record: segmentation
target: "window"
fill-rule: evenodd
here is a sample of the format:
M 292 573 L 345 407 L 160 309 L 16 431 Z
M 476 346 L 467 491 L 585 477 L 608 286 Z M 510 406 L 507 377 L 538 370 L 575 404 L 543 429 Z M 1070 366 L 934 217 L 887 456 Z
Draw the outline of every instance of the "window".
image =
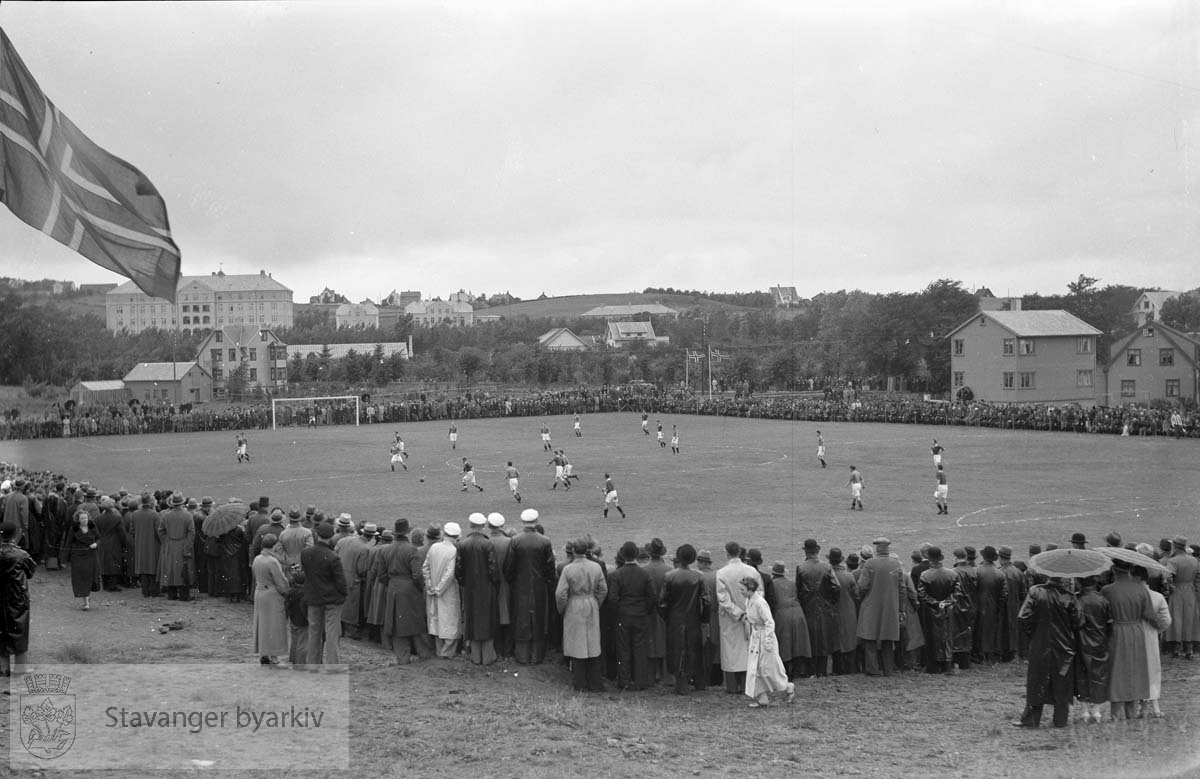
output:
M 249 360 L 253 362 L 257 362 L 257 349 L 254 347 L 249 347 Z
M 1088 369 L 1086 370 L 1077 370 L 1077 381 L 1076 386 L 1082 388 L 1092 387 L 1094 383 L 1094 377 L 1093 370 Z
M 257 368 L 249 368 L 249 381 L 253 382 L 257 382 Z
M 267 331 L 263 330 L 265 331 L 260 331 L 260 338 L 263 343 L 268 343 L 268 336 Z
M 1019 343 L 1020 349 L 1020 354 L 1025 355 L 1031 355 L 1035 354 L 1035 342 L 1030 339 L 1021 339 Z
M 1132 367 L 1137 367 L 1141 366 L 1141 349 L 1129 349 L 1127 353 L 1127 366 Z
M 1120 387 L 1121 397 L 1126 398 L 1131 398 L 1136 397 L 1136 381 L 1129 379 L 1122 379 Z
M 232 362 L 238 360 L 237 354 L 237 350 L 234 348 L 228 348 L 228 360 Z
M 1180 379 L 1167 379 L 1165 385 L 1165 396 L 1171 398 L 1180 397 Z
M 955 339 L 953 343 L 953 355 L 960 356 L 964 354 L 964 349 L 965 345 L 963 339 Z
M 210 308 L 208 304 L 204 304 L 202 310 L 205 312 L 209 312 Z
M 1003 349 L 1002 353 L 1005 355 L 1011 355 L 1015 354 L 1015 339 L 1007 338 L 1003 340 Z
M 1174 366 L 1174 352 L 1172 348 L 1159 349 L 1159 366 Z
M 1143 329 L 1143 337 L 1150 338 L 1155 337 L 1155 328 L 1152 326 L 1148 326 Z
M 206 325 L 210 323 L 210 317 L 208 316 L 204 316 L 203 319 L 203 324 L 207 324 Z M 218 341 L 220 340 L 218 337 Z
M 1015 374 L 1012 372 L 1003 372 L 1003 383 L 1002 385 L 1004 389 L 1013 389 L 1015 385 Z
M 218 348 L 210 350 L 211 362 L 215 365 L 221 362 L 222 354 L 222 350 Z
M 212 373 L 214 381 L 221 381 L 223 377 L 223 370 L 219 367 L 214 366 Z
M 964 373 L 960 371 L 955 371 L 953 377 L 954 387 L 964 387 Z
M 1077 341 L 1077 353 L 1082 354 L 1089 354 L 1093 352 L 1093 341 L 1091 337 L 1080 337 Z
M 214 333 L 215 337 L 215 342 L 221 343 L 223 338 L 223 334 L 220 330 Z M 208 317 L 203 318 L 207 324 L 208 321 Z
M 1019 389 L 1031 389 L 1035 387 L 1035 372 L 1021 372 L 1019 375 Z

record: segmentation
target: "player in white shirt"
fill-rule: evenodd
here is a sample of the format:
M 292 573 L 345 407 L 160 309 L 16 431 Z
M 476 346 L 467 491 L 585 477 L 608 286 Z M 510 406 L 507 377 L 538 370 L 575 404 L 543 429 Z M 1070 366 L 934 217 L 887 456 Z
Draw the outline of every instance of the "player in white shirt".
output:
M 448 437 L 452 447 L 452 449 L 455 449 L 458 438 L 458 429 L 456 423 L 451 422 L 449 426 Z
M 394 472 L 396 464 L 400 464 L 405 471 L 407 471 L 407 467 L 404 461 L 404 452 L 402 442 L 398 441 L 392 444 L 390 448 L 390 453 L 391 471 Z
M 239 432 L 236 437 L 236 452 L 237 460 L 240 464 L 243 461 L 250 462 L 250 457 L 247 450 L 248 443 L 246 435 L 242 432 Z
M 826 450 L 825 445 L 821 431 L 817 431 L 818 444 L 817 451 L 817 455 L 822 468 L 826 468 L 827 464 L 825 458 Z
M 671 447 L 673 454 L 679 454 L 679 437 L 676 424 L 672 424 Z
M 505 475 L 510 489 L 517 503 L 521 503 L 521 497 L 518 490 L 519 482 L 519 470 L 514 466 L 512 461 L 508 461 L 505 470 Z
M 540 435 L 544 451 L 552 451 L 551 437 L 550 430 L 547 423 L 543 421 L 541 427 Z
M 580 418 L 578 414 L 574 414 L 573 427 L 574 433 L 576 437 L 582 437 L 581 424 Z

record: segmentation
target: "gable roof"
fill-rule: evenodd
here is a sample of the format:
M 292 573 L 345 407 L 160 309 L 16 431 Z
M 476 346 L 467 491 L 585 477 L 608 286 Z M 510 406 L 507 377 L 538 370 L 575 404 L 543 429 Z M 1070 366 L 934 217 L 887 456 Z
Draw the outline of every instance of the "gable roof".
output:
M 1104 366 L 1106 371 L 1112 368 L 1123 354 L 1135 344 L 1139 344 L 1144 340 L 1149 340 L 1145 333 L 1147 328 L 1153 328 L 1157 336 L 1161 336 L 1165 342 L 1177 350 L 1185 361 L 1189 364 L 1196 364 L 1195 356 L 1200 350 L 1200 340 L 1193 336 L 1168 326 L 1158 321 L 1153 321 L 1137 328 L 1112 345 L 1108 363 Z
M 199 285 L 215 292 L 278 291 L 292 292 L 292 290 L 264 273 L 258 274 L 214 274 L 206 276 L 181 276 L 176 286 L 177 292 L 189 285 Z M 128 294 L 140 292 L 139 288 L 130 280 L 113 289 L 107 294 Z
M 591 345 L 568 328 L 560 327 L 551 329 L 538 337 L 538 345 L 551 349 L 557 348 L 562 349 L 589 349 Z
M 233 324 L 231 325 L 224 325 L 209 332 L 202 341 L 198 349 L 198 353 L 203 353 L 210 343 L 214 341 L 217 331 L 222 334 L 221 347 L 243 345 L 249 346 L 265 343 L 283 344 L 281 340 L 269 327 L 253 324 Z M 268 340 L 263 342 L 260 337 L 260 333 L 268 333 Z
M 793 302 L 800 300 L 795 286 L 773 286 L 769 288 L 769 292 L 775 297 L 776 301 L 782 302 L 786 301 Z
M 1183 295 L 1184 293 L 1180 291 L 1160 290 L 1148 290 L 1143 292 L 1135 302 L 1134 312 L 1141 310 L 1140 304 L 1144 298 L 1149 301 L 1154 309 L 1160 309 L 1167 300 Z
M 138 363 L 124 378 L 124 382 L 147 381 L 169 382 L 182 379 L 190 370 L 197 369 L 205 373 L 194 360 L 187 362 L 168 362 Z
M 647 339 L 652 340 L 656 337 L 651 323 L 638 321 L 609 321 L 608 326 L 608 335 L 611 340 L 640 339 Z
M 94 392 L 115 391 L 119 391 L 125 389 L 125 383 L 121 380 L 99 380 L 95 381 L 79 381 L 76 386 L 85 390 Z
M 1008 330 L 1018 337 L 1032 338 L 1037 337 L 1088 335 L 1100 335 L 1101 331 L 1064 310 L 1032 310 L 1010 311 L 996 310 L 998 311 L 982 311 L 974 315 L 948 333 L 947 338 L 981 317 L 989 319 Z

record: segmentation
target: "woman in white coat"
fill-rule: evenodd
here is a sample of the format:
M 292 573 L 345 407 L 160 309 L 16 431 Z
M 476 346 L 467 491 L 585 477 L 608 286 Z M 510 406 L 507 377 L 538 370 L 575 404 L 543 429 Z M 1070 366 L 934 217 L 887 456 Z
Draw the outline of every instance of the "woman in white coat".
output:
M 752 699 L 750 708 L 758 708 L 768 703 L 768 693 L 774 691 L 786 691 L 788 704 L 794 701 L 795 685 L 789 681 L 779 654 L 774 621 L 769 607 L 760 591 L 758 580 L 751 577 L 741 579 L 740 585 L 746 599 L 745 622 L 748 631 L 749 645 L 747 664 L 745 694 Z

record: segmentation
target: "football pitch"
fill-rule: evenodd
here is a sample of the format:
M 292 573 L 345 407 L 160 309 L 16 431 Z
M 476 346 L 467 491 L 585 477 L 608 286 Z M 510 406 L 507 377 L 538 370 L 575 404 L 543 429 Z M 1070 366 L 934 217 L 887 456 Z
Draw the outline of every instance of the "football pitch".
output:
M 669 550 L 684 542 L 712 551 L 719 566 L 726 540 L 761 548 L 767 563 L 780 558 L 793 566 L 807 537 L 848 552 L 886 534 L 902 556 L 925 540 L 944 547 L 1008 544 L 1022 560 L 1030 543 L 1067 545 L 1072 532 L 1084 531 L 1091 545 L 1101 545 L 1107 531 L 1118 530 L 1126 542 L 1196 534 L 1195 508 L 1200 500 L 1195 441 L 935 426 L 799 422 L 715 417 L 651 416 L 649 437 L 641 432 L 639 414 L 583 415 L 583 437 L 573 436 L 570 416 L 547 416 L 555 448 L 564 448 L 579 478 L 570 490 L 552 489 L 553 469 L 539 439 L 541 417 L 460 420 L 457 450 L 449 446 L 446 421 L 249 431 L 251 464 L 236 462 L 233 432 L 104 437 L 0 443 L 0 459 L 34 470 L 52 470 L 76 481 L 87 479 L 104 491 L 171 489 L 224 502 L 234 495 L 247 503 L 265 494 L 274 506 L 309 505 L 387 527 L 404 516 L 416 527 L 455 521 L 465 526 L 470 512 L 500 512 L 517 528 L 521 509 L 536 508 L 555 547 L 590 532 L 610 558 L 622 541 L 662 537 Z M 933 500 L 934 466 L 929 447 L 935 437 L 946 449 L 943 461 L 950 485 L 950 514 L 937 515 Z M 612 473 L 627 519 L 613 511 L 603 520 L 603 473 Z M 847 478 L 851 463 L 865 476 L 864 511 L 851 511 Z M 396 431 L 405 439 L 409 471 L 390 472 L 388 449 Z M 516 504 L 502 475 L 508 459 L 520 470 L 523 504 Z M 469 459 L 484 490 L 460 491 L 462 458 Z M 817 428 L 824 434 L 829 468 L 822 469 L 815 454 Z M 681 453 L 673 456 L 669 447 L 671 424 L 679 425 Z M 668 447 L 659 446 L 653 428 L 661 419 Z

